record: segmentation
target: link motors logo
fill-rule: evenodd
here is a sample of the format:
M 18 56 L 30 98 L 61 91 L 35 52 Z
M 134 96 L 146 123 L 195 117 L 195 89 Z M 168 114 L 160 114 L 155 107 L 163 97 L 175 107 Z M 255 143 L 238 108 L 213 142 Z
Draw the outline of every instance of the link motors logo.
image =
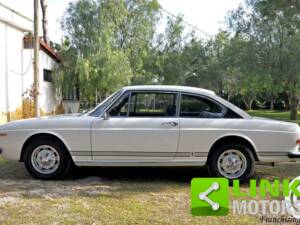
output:
M 289 186 L 290 188 L 289 195 L 285 197 L 285 201 L 286 207 L 290 215 L 291 215 L 295 218 L 300 219 L 300 197 L 298 194 L 300 191 L 300 183 L 299 185 L 300 180 L 300 176 L 297 177 L 291 181 Z M 295 193 L 294 189 L 295 190 L 296 189 L 298 193 Z M 292 188 L 294 185 L 295 187 L 295 189 Z
M 197 216 L 226 216 L 229 212 L 229 190 L 231 190 L 231 196 L 238 197 L 238 200 L 232 200 L 232 213 L 234 214 L 269 215 L 290 215 L 297 219 L 300 219 L 300 176 L 290 181 L 286 179 L 282 180 L 276 179 L 272 181 L 261 179 L 260 181 L 250 180 L 249 184 L 249 188 L 247 192 L 244 192 L 240 190 L 239 180 L 233 180 L 233 184 L 231 188 L 229 188 L 229 181 L 225 178 L 194 178 L 191 182 L 191 214 Z M 261 200 L 256 200 L 258 195 Z M 247 200 L 242 198 L 247 196 Z
M 224 216 L 228 214 L 229 210 L 229 198 L 228 191 L 229 183 L 227 179 L 223 178 L 193 178 L 191 184 L 191 211 L 192 215 L 203 216 L 210 216 L 208 215 L 217 216 Z

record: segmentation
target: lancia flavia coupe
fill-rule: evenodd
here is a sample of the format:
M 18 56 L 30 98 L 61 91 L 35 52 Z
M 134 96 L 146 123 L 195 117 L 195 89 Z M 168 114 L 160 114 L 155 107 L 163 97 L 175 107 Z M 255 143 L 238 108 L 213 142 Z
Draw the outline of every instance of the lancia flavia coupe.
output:
M 247 180 L 253 175 L 256 162 L 296 161 L 299 157 L 300 131 L 298 124 L 293 123 L 253 117 L 229 102 L 219 97 L 212 91 L 198 88 L 178 86 L 157 86 L 135 86 L 125 87 L 111 95 L 90 112 L 73 115 L 56 116 L 22 120 L 8 123 L 0 127 L 0 151 L 4 158 L 24 162 L 27 169 L 35 177 L 41 179 L 58 179 L 64 177 L 73 165 L 81 167 L 88 166 L 118 166 L 133 166 L 137 167 L 146 166 L 206 166 L 212 176 L 234 179 Z

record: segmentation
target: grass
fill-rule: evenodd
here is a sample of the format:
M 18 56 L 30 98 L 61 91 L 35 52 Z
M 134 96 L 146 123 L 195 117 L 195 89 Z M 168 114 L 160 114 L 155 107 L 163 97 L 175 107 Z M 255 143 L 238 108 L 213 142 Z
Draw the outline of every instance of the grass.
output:
M 96 168 L 76 169 L 66 180 L 58 181 L 42 181 L 34 179 L 28 174 L 23 163 L 7 161 L 0 157 L 0 224 L 33 224 L 105 224 L 177 224 L 210 224 L 214 225 L 235 224 L 260 224 L 259 217 L 246 215 L 241 216 L 230 213 L 227 217 L 193 217 L 190 213 L 190 182 L 192 178 L 209 176 L 205 168 L 200 168 Z M 256 173 L 254 178 L 258 179 L 265 178 L 271 179 L 278 178 L 287 178 L 291 179 L 299 175 L 299 164 L 283 163 L 273 167 L 260 165 L 256 165 Z M 268 117 L 284 120 L 288 118 L 288 112 L 258 111 L 251 111 L 250 115 Z M 247 193 L 248 188 L 246 183 L 241 189 Z
M 101 224 L 214 224 L 218 225 L 225 224 L 248 224 L 259 224 L 259 218 L 245 215 L 241 216 L 230 214 L 225 217 L 193 217 L 190 213 L 190 180 L 194 177 L 204 177 L 209 176 L 204 168 L 142 168 L 138 170 L 131 168 L 112 168 L 78 169 L 65 180 L 61 181 L 42 181 L 34 179 L 27 173 L 23 164 L 16 162 L 10 162 L 0 158 L 0 224 Z M 299 164 L 281 164 L 275 167 L 257 165 L 255 179 L 266 178 L 272 179 L 277 178 L 292 178 L 298 175 Z M 243 191 L 248 192 L 247 184 L 242 187 Z
M 285 121 L 296 122 L 300 124 L 300 119 L 296 120 L 290 120 L 290 112 L 288 111 L 283 111 L 265 110 L 250 110 L 252 111 L 248 111 L 248 112 L 251 116 L 262 117 L 274 119 L 281 120 Z
M 26 172 L 23 164 L 16 162 L 10 162 L 0 159 L 0 224 L 235 224 L 237 220 L 241 224 L 256 224 L 258 221 L 256 217 L 235 215 L 231 214 L 225 217 L 192 217 L 190 213 L 190 181 L 193 177 L 208 176 L 207 170 L 199 168 L 145 168 L 137 170 L 133 168 L 122 168 L 82 169 L 78 170 L 64 181 L 42 181 L 34 179 Z M 259 167 L 257 177 L 275 173 L 271 170 Z M 285 167 L 281 167 L 276 170 L 278 175 L 283 176 Z M 288 171 L 296 171 L 296 167 L 292 167 Z

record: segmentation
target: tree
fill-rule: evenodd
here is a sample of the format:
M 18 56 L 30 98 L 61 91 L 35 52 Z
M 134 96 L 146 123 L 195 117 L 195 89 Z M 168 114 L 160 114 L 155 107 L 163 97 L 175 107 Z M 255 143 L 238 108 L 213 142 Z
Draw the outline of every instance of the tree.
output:
M 156 21 L 159 16 L 159 5 L 156 0 L 141 0 L 135 1 L 131 0 L 114 2 L 107 0 L 100 0 L 96 1 L 90 0 L 82 0 L 75 2 L 71 2 L 62 20 L 62 28 L 69 43 L 68 47 L 62 49 L 64 56 L 72 58 L 71 69 L 65 69 L 61 71 L 71 71 L 78 75 L 80 85 L 80 91 L 82 98 L 90 102 L 94 102 L 99 98 L 103 98 L 109 93 L 123 86 L 131 83 L 141 74 L 143 74 L 143 60 L 146 56 L 155 30 Z M 72 49 L 71 53 L 68 49 Z
M 183 33 L 184 26 L 183 25 L 182 17 L 178 16 L 177 18 L 167 18 L 167 25 L 164 33 L 156 35 L 156 39 L 152 45 L 152 49 L 149 55 L 145 60 L 145 70 L 153 74 L 155 79 L 153 81 L 154 83 L 163 84 L 179 84 L 184 82 L 184 73 L 186 72 L 184 63 L 182 57 L 183 44 L 184 40 Z
M 49 43 L 48 30 L 48 19 L 47 4 L 46 0 L 40 0 L 41 8 L 43 17 L 42 15 L 42 22 L 43 34 L 43 38 L 46 43 Z
M 296 119 L 298 104 L 297 104 L 299 80 L 299 63 L 298 56 L 299 54 L 297 45 L 299 33 L 300 7 L 296 2 L 292 1 L 251 0 L 247 1 L 247 9 L 240 8 L 231 13 L 229 24 L 236 34 L 244 36 L 258 44 L 256 61 L 258 62 L 261 73 L 269 78 L 270 83 L 267 87 L 266 93 L 268 91 L 272 102 L 277 93 L 285 89 L 289 97 L 291 109 L 290 119 Z

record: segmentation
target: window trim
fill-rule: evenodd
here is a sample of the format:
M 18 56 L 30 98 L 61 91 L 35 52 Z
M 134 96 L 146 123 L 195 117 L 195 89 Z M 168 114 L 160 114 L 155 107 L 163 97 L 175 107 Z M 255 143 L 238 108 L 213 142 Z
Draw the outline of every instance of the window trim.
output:
M 129 107 L 131 98 L 131 94 L 130 92 L 129 94 L 128 91 L 124 92 L 121 96 L 116 99 L 115 100 L 109 107 L 109 108 L 104 110 L 108 115 L 111 118 L 124 118 L 128 117 L 129 113 Z M 126 114 L 126 116 L 113 116 L 109 115 L 109 111 L 115 106 L 118 101 L 125 97 L 126 97 L 127 93 L 128 94 L 128 108 Z
M 128 93 L 129 93 L 129 105 L 126 116 L 113 116 L 110 118 L 179 118 L 179 100 L 180 92 L 178 91 L 166 91 L 160 90 L 162 91 L 154 90 L 130 90 L 126 91 L 117 98 L 115 100 L 111 105 L 106 108 L 103 112 L 107 113 L 115 104 L 116 102 Z M 167 94 L 175 94 L 175 98 L 176 110 L 175 116 L 171 117 L 164 117 L 158 116 L 160 117 L 146 116 L 140 116 L 142 117 L 136 116 L 129 116 L 129 112 L 133 93 L 148 93 Z M 101 117 L 102 115 L 105 113 L 102 113 Z
M 178 110 L 179 108 L 179 112 L 178 114 L 179 118 L 185 118 L 202 119 L 225 119 L 224 117 L 226 114 L 228 110 L 225 106 L 214 99 L 210 97 L 204 95 L 198 94 L 187 92 L 180 92 L 180 98 L 179 105 Z M 209 118 L 193 117 L 184 117 L 180 116 L 181 108 L 182 95 L 187 95 L 197 97 L 203 98 L 213 102 L 214 103 L 218 105 L 221 109 L 222 117 L 218 118 Z
M 101 106 L 101 103 L 106 100 L 103 100 L 98 106 L 97 106 L 88 113 L 89 116 L 98 117 L 102 118 L 104 114 L 105 112 L 106 114 L 107 109 L 111 107 L 116 101 L 116 100 L 120 98 L 119 97 L 123 96 L 124 93 L 127 93 L 123 91 L 125 90 L 119 89 L 121 90 L 119 90 L 112 94 L 112 95 L 116 94 L 116 95 L 112 97 L 112 101 L 108 105 L 104 106 L 104 107 L 99 113 L 98 110 Z

